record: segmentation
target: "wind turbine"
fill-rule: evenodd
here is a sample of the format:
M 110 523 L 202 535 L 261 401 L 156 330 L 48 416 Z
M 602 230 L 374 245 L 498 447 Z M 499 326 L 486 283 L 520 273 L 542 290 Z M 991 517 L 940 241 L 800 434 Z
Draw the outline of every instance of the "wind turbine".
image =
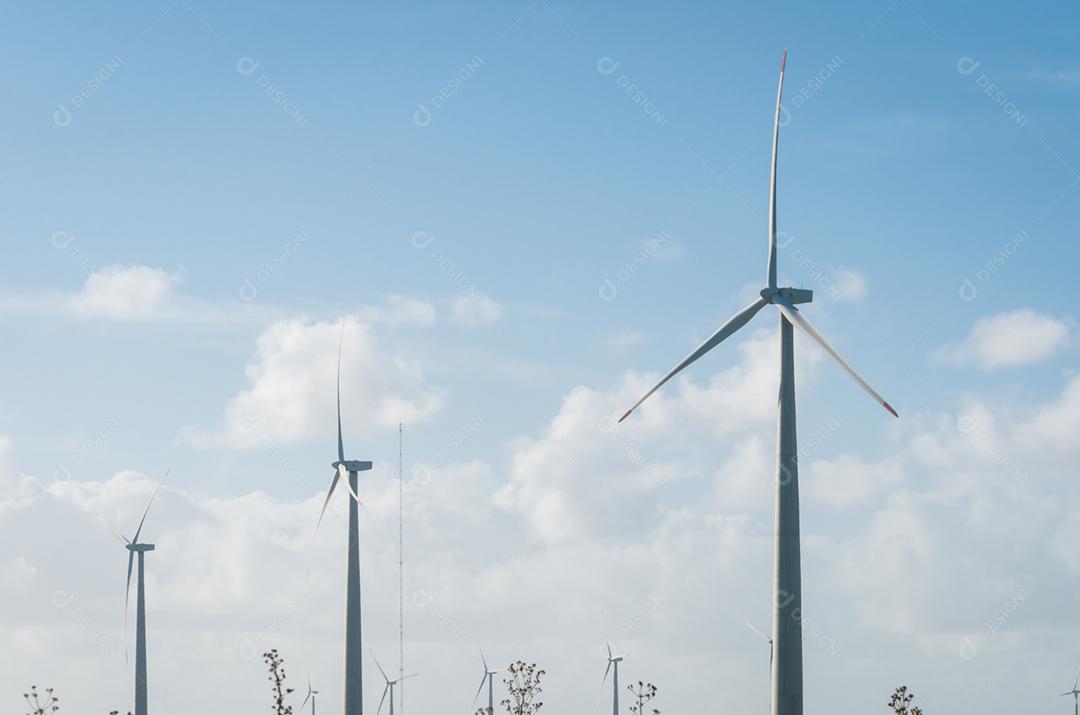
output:
M 853 371 L 795 305 L 812 301 L 812 291 L 777 286 L 776 196 L 778 139 L 782 91 L 787 54 L 785 50 L 780 70 L 775 113 L 771 163 L 768 228 L 768 251 L 766 285 L 759 293 L 759 298 L 734 316 L 669 372 L 620 418 L 621 423 L 645 400 L 676 375 L 744 326 L 767 305 L 773 305 L 780 312 L 780 376 L 778 410 L 777 473 L 774 555 L 773 635 L 775 644 L 775 662 L 771 677 L 771 711 L 773 715 L 801 715 L 803 711 L 803 688 L 801 622 L 801 582 L 798 479 L 794 369 L 793 326 L 798 328 L 836 362 L 861 387 L 894 416 L 899 417 L 892 407 Z
M 389 715 L 394 715 L 394 687 L 404 680 L 409 678 L 416 677 L 418 673 L 401 676 L 395 680 L 391 680 L 378 662 L 373 652 L 372 657 L 376 664 L 386 683 L 377 713 L 381 713 L 381 709 L 386 700 L 387 694 L 389 694 Z
M 136 557 L 138 566 L 137 571 L 136 639 L 135 676 L 135 715 L 147 715 L 148 709 L 145 592 L 144 577 L 145 573 L 144 558 L 147 552 L 155 550 L 155 544 L 140 543 L 139 538 L 149 510 L 169 472 L 167 471 L 157 485 L 148 502 L 133 538 L 129 540 L 107 524 L 105 525 L 125 546 L 129 553 L 128 557 L 127 582 L 125 594 L 124 617 L 125 639 L 126 644 L 127 624 L 131 580 Z
M 604 677 L 604 683 L 614 668 L 613 681 L 613 715 L 619 715 L 619 694 L 618 671 L 618 664 L 624 660 L 625 655 L 616 655 L 612 648 L 610 642 L 607 642 L 608 662 Z
M 1080 675 L 1079 673 L 1072 689 L 1059 695 L 1063 696 L 1074 695 L 1074 715 L 1080 715 L 1080 689 L 1077 688 L 1080 686 Z
M 313 690 L 311 686 L 310 674 L 309 672 L 308 677 L 307 694 L 300 707 L 303 708 L 310 699 L 312 706 L 312 715 L 315 715 L 315 696 L 320 692 L 316 690 Z
M 747 620 L 745 623 L 751 630 L 769 643 L 770 647 L 770 668 L 771 670 L 773 659 L 773 639 L 757 628 Z
M 344 454 L 341 415 L 341 359 L 346 318 L 342 322 L 337 365 L 337 427 L 338 459 L 332 463 L 333 477 L 316 528 L 317 532 L 335 489 L 341 478 L 343 471 L 347 473 L 346 489 L 351 497 L 349 501 L 348 526 L 345 647 L 344 668 L 344 715 L 363 715 L 362 672 L 361 587 L 358 524 L 358 473 L 372 469 L 372 462 L 346 460 Z
M 493 682 L 493 676 L 502 671 L 499 669 L 490 669 L 481 650 L 480 653 L 484 669 L 484 673 L 479 687 L 473 702 L 474 706 L 486 682 L 488 686 L 488 702 L 487 711 L 488 715 L 494 715 Z

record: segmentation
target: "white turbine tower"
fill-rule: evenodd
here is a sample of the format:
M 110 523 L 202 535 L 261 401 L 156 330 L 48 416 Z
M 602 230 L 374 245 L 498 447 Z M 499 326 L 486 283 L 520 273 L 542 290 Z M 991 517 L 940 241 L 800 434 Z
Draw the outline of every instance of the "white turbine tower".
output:
M 107 528 L 123 543 L 128 551 L 127 585 L 125 595 L 124 616 L 125 644 L 127 631 L 127 617 L 129 606 L 130 587 L 134 564 L 137 557 L 136 645 L 135 668 L 135 715 L 148 715 L 148 694 L 146 641 L 145 574 L 144 556 L 147 552 L 155 550 L 155 545 L 139 542 L 141 532 L 150 508 L 169 472 L 167 472 L 157 485 L 148 502 L 133 538 L 129 540 L 106 524 Z
M 307 693 L 305 698 L 300 707 L 303 708 L 310 699 L 311 703 L 311 711 L 312 715 L 315 715 L 315 703 L 316 699 L 315 696 L 320 692 L 312 689 L 310 677 L 310 672 L 308 676 Z
M 607 647 L 608 658 L 606 671 L 604 677 L 604 683 L 613 669 L 613 715 L 619 715 L 619 692 L 618 669 L 619 663 L 623 661 L 625 656 L 615 654 L 609 641 Z
M 386 700 L 389 693 L 389 715 L 394 715 L 394 687 L 406 679 L 416 677 L 418 673 L 401 676 L 397 679 L 391 680 L 378 662 L 373 652 L 372 657 L 376 665 L 383 677 L 385 682 L 384 691 L 377 711 L 377 715 L 381 713 L 381 709 Z
M 494 715 L 493 684 L 493 676 L 502 671 L 499 669 L 490 669 L 481 650 L 480 653 L 484 670 L 484 674 L 473 702 L 474 706 L 486 683 L 488 687 L 488 702 L 487 711 L 488 715 Z
M 621 423 L 645 400 L 676 375 L 744 326 L 768 304 L 777 308 L 780 314 L 780 376 L 778 410 L 777 470 L 774 563 L 773 635 L 775 647 L 775 660 L 771 680 L 771 711 L 773 715 L 803 715 L 803 671 L 802 667 L 800 531 L 794 371 L 793 326 L 798 328 L 827 354 L 861 387 L 894 416 L 898 416 L 895 410 L 848 366 L 833 348 L 795 306 L 812 301 L 812 290 L 777 287 L 776 203 L 777 157 L 782 88 L 787 52 L 781 64 L 774 123 L 769 200 L 767 284 L 760 292 L 758 299 L 733 317 L 668 373 L 619 419 Z
M 339 344 L 337 371 L 337 425 L 338 459 L 331 464 L 334 474 L 316 528 L 317 532 L 335 489 L 340 480 L 343 472 L 347 472 L 346 488 L 351 498 L 349 502 L 348 525 L 345 647 L 344 666 L 344 715 L 363 715 L 362 672 L 361 590 L 358 524 L 358 473 L 372 469 L 372 461 L 346 461 L 344 454 L 341 417 L 341 358 L 346 318 L 343 319 Z
M 1080 675 L 1079 673 L 1072 689 L 1059 695 L 1064 696 L 1073 695 L 1074 699 L 1074 715 L 1080 715 L 1080 689 L 1077 688 L 1080 686 Z

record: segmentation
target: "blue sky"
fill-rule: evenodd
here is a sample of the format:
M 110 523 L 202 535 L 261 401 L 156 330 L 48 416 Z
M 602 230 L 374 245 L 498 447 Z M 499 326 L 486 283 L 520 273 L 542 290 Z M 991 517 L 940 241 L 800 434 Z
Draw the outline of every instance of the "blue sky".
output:
M 5 106 L 0 171 L 0 230 L 9 249 L 0 267 L 0 313 L 5 324 L 7 369 L 0 373 L 0 421 L 10 491 L 86 515 L 133 510 L 150 476 L 172 465 L 174 498 L 201 510 L 224 499 L 239 510 L 259 490 L 293 518 L 299 543 L 333 451 L 332 372 L 337 322 L 352 315 L 345 373 L 349 451 L 381 465 L 373 490 L 391 500 L 397 417 L 408 420 L 408 473 L 448 470 L 476 490 L 446 513 L 416 497 L 417 548 L 442 529 L 500 541 L 500 565 L 531 563 L 537 572 L 595 548 L 666 555 L 660 537 L 633 535 L 639 517 L 670 536 L 679 520 L 735 520 L 760 538 L 772 511 L 722 474 L 752 468 L 774 431 L 756 396 L 769 397 L 773 316 L 694 367 L 650 426 L 630 426 L 623 438 L 565 426 L 613 413 L 748 300 L 764 279 L 770 121 L 780 54 L 789 48 L 779 194 L 782 281 L 817 291 L 808 313 L 850 362 L 902 413 L 897 426 L 811 346 L 800 343 L 800 428 L 829 435 L 808 459 L 855 480 L 821 487 L 825 512 L 808 529 L 832 544 L 816 560 L 866 541 L 906 498 L 948 503 L 953 464 L 926 455 L 972 435 L 961 418 L 979 414 L 975 448 L 995 468 L 1032 477 L 1020 498 L 1039 502 L 1066 489 L 1070 454 L 1031 442 L 1058 408 L 1068 426 L 1076 355 L 1071 289 L 1080 191 L 1078 8 L 1067 3 L 922 5 L 911 2 L 815 5 L 598 3 L 414 3 L 379 9 L 342 4 L 231 3 L 222 7 L 181 0 L 128 7 L 20 4 L 0 29 Z M 467 601 L 468 584 L 496 577 L 437 538 L 415 578 L 443 574 L 445 605 Z M 637 493 L 603 499 L 582 482 L 610 485 L 658 470 L 668 476 Z M 874 670 L 854 643 L 882 635 L 869 626 L 850 632 L 838 675 Z M 982 605 L 975 623 L 937 623 L 958 642 L 1017 592 L 1011 585 Z M 20 539 L 4 556 L 16 575 L 36 568 L 43 591 L 49 570 Z M 1075 552 L 1071 514 L 1038 514 L 1055 531 L 1043 540 Z M 673 652 L 698 652 L 675 621 L 649 642 Z M 555 506 L 577 500 L 616 536 L 598 535 Z M 767 595 L 767 566 L 752 549 L 744 587 Z M 988 575 L 1036 594 L 1054 591 L 1039 575 Z M 259 445 L 229 427 L 246 409 L 266 430 Z M 604 474 L 606 448 L 627 459 L 627 439 L 645 456 Z M 1011 704 L 1028 703 L 1042 676 L 1021 675 Z M 848 501 L 853 484 L 883 474 L 889 485 Z M 890 634 L 932 662 L 931 636 L 906 639 Z M 1017 646 L 1002 662 L 1017 673 L 1032 654 Z M 184 622 L 192 605 L 176 600 L 163 622 Z M 74 482 L 124 503 L 76 498 Z M 544 486 L 545 461 L 565 459 L 564 472 Z M 651 592 L 609 606 L 630 615 Z M 1039 669 L 1069 677 L 1073 664 L 1040 662 Z M 62 533 L 97 538 L 91 519 Z M 118 682 L 93 687 L 104 708 Z M 717 595 L 705 583 L 687 603 Z M 1034 635 L 1012 620 L 1017 644 Z M 707 620 L 741 626 L 741 613 Z M 38 623 L 29 606 L 13 623 Z M 838 597 L 856 599 L 860 587 L 847 584 Z M 948 593 L 947 570 L 932 591 Z M 160 587 L 190 578 L 177 570 Z M 725 640 L 725 659 L 743 652 Z M 911 596 L 934 611 L 932 595 Z M 698 697 L 670 703 L 687 711 Z

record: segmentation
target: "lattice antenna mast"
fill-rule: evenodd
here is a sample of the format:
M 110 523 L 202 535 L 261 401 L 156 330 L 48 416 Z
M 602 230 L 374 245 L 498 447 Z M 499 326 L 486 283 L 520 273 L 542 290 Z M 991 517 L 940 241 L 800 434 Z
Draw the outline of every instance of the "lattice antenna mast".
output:
M 405 659 L 404 636 L 404 550 L 403 527 L 403 423 L 399 423 L 399 453 L 398 457 L 399 485 L 399 644 L 400 658 L 399 662 L 400 704 L 400 710 L 404 714 L 405 692 Z

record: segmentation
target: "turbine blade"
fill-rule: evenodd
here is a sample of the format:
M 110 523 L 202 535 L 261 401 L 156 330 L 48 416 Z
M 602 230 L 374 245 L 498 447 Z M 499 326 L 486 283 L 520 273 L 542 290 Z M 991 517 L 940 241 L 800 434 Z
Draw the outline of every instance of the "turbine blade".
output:
M 768 288 L 777 288 L 777 255 L 776 232 L 776 206 L 778 139 L 782 92 L 787 53 L 785 48 L 780 70 L 774 120 L 774 132 L 771 159 L 770 190 L 769 201 L 769 251 L 767 276 Z
M 334 475 L 321 511 L 315 530 L 316 536 L 333 493 L 340 479 L 340 469 L 335 467 Z
M 609 659 L 613 657 L 614 653 L 611 645 L 609 641 L 607 643 L 606 641 L 606 646 L 608 654 Z
M 754 632 L 761 637 L 767 641 L 771 643 L 772 639 L 748 621 L 744 623 Z
M 352 499 L 354 499 L 359 505 L 363 506 L 363 503 L 356 492 L 351 486 L 351 482 L 347 477 L 343 482 Z
M 373 650 L 371 653 L 372 657 L 377 667 L 384 678 L 384 679 L 388 684 L 391 682 L 375 656 Z
M 895 417 L 898 417 L 897 411 L 875 391 L 845 362 L 835 350 L 795 306 L 779 295 L 775 295 L 772 300 L 787 320 L 798 328 L 813 341 L 836 362 L 848 375 L 889 412 Z
M 338 461 L 341 462 L 345 461 L 342 432 L 340 383 L 341 385 L 341 362 L 344 334 L 347 316 L 342 321 L 342 323 L 339 340 L 339 346 L 337 366 L 337 416 L 338 438 Z
M 1074 693 L 1077 689 L 1077 686 L 1080 685 L 1080 673 L 1078 673 L 1076 680 L 1074 683 L 1074 687 L 1073 689 Z
M 717 331 L 699 346 L 670 371 L 619 419 L 620 423 L 626 419 L 631 413 L 662 386 L 676 375 L 745 325 L 751 319 L 766 305 L 766 300 L 759 299 L 731 318 Z
M 602 683 L 606 683 L 606 680 L 610 672 L 612 665 L 614 659 L 609 658 Z
M 168 477 L 171 471 L 171 467 L 158 483 L 144 511 L 142 518 L 139 523 L 138 528 L 131 543 L 138 543 L 142 528 L 149 510 L 166 478 Z
M 390 689 L 390 684 L 388 681 L 384 689 L 383 694 L 377 711 L 377 715 L 380 713 L 386 698 L 387 693 Z
M 311 697 L 311 695 L 310 690 L 307 695 L 303 701 L 302 702 L 300 707 L 303 708 Z
M 397 682 L 399 682 L 405 679 L 416 677 L 420 675 L 419 673 L 413 673 L 401 677 Z
M 482 661 L 484 667 L 485 673 L 489 672 L 489 668 L 481 648 L 480 653 L 480 654 Z
M 117 531 L 102 517 L 98 515 L 98 519 L 104 528 L 105 528 L 118 539 L 122 542 L 126 544 L 132 543 L 125 537 Z
M 485 674 L 481 681 L 478 689 L 474 698 L 473 704 L 474 706 L 480 695 L 489 676 L 485 670 Z

